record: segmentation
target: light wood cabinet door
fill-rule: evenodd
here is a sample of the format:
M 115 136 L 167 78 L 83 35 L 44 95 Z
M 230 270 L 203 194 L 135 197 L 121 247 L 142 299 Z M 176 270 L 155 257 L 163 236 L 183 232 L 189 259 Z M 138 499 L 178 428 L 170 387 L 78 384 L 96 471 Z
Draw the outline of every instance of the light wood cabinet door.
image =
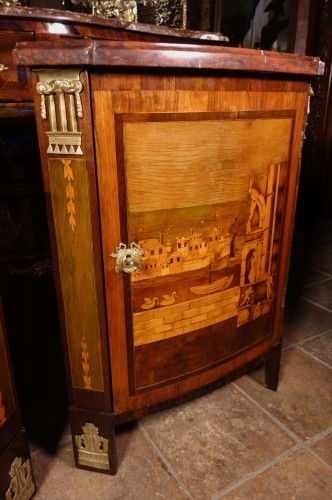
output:
M 92 101 L 94 120 L 107 309 L 114 409 L 117 413 L 156 403 L 204 386 L 237 369 L 276 345 L 280 339 L 281 322 L 297 187 L 299 158 L 308 90 L 308 83 L 256 78 L 239 78 L 205 75 L 164 74 L 91 74 Z

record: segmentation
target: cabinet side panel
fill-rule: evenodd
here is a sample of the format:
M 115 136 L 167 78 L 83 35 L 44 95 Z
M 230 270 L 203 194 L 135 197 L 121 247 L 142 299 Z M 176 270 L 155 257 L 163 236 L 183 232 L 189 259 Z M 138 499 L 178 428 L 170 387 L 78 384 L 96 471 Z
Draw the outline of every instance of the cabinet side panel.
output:
M 94 285 L 95 281 L 92 251 L 92 242 L 90 213 L 85 160 L 65 158 L 67 159 L 49 159 L 49 163 L 54 217 L 59 255 L 60 272 L 63 292 L 66 321 L 66 327 L 69 349 L 73 387 L 99 391 L 103 391 L 103 377 L 100 362 L 101 350 L 98 336 L 99 326 L 97 311 L 97 300 Z
M 62 70 L 51 69 L 34 73 L 31 82 L 37 90 L 34 96 L 43 174 L 44 189 L 46 194 L 52 251 L 55 264 L 56 285 L 66 363 L 68 384 L 70 391 L 70 403 L 74 406 L 107 411 L 111 410 L 111 396 L 109 386 L 109 373 L 105 317 L 102 269 L 100 249 L 99 213 L 96 186 L 90 102 L 89 83 L 86 73 L 76 69 Z

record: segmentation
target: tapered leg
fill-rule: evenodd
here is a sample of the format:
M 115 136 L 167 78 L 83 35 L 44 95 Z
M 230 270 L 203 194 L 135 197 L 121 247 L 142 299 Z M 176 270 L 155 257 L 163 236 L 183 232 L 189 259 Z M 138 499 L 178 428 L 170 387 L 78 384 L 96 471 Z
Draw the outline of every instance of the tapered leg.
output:
M 113 475 L 117 473 L 117 459 L 115 435 L 115 429 L 112 417 L 113 416 L 109 414 L 72 408 L 70 410 L 70 420 L 75 461 L 76 467 Z
M 265 364 L 265 382 L 268 389 L 275 391 L 277 391 L 279 379 L 280 366 L 282 346 L 280 342 L 274 349 L 270 357 L 266 359 Z

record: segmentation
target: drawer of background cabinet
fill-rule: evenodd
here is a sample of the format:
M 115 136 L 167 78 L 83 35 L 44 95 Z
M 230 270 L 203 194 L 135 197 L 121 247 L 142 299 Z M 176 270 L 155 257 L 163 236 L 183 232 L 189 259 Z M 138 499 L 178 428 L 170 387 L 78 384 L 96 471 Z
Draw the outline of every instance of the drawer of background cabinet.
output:
M 34 32 L 22 31 L 0 31 L 0 99 L 22 98 L 26 98 L 25 95 L 20 96 L 20 91 L 26 88 L 26 74 L 25 70 L 20 68 L 16 69 L 13 63 L 12 56 L 12 52 L 17 42 L 34 40 L 35 36 Z

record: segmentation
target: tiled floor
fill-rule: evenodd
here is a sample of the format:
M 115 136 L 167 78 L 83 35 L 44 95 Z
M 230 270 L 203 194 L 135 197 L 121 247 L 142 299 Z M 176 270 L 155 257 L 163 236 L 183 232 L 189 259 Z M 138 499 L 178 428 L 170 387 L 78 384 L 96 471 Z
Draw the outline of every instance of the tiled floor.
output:
M 137 499 L 234 499 L 332 499 L 332 221 L 321 220 L 315 236 L 314 252 L 309 259 L 301 259 L 300 281 L 295 279 L 297 289 L 289 290 L 284 325 L 284 348 L 279 388 L 276 393 L 265 389 L 262 382 L 262 369 L 243 377 L 223 388 L 180 407 L 151 416 L 118 431 L 117 438 L 119 469 L 115 477 L 74 469 L 71 440 L 68 433 L 64 434 L 56 455 L 52 456 L 33 446 L 31 455 L 38 491 L 35 498 L 44 500 Z

